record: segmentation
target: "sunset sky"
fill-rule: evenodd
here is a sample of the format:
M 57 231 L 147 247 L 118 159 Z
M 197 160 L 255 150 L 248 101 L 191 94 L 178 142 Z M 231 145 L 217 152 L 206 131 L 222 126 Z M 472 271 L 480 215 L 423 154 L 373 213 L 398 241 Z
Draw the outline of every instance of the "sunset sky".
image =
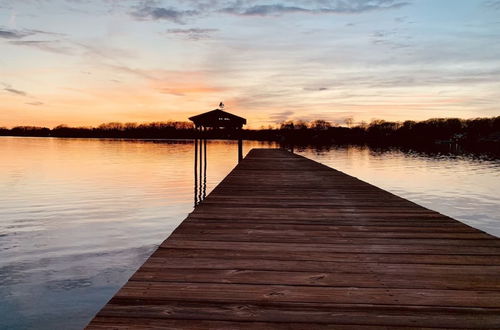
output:
M 174 120 L 185 120 L 190 116 L 216 108 L 220 101 L 224 101 L 228 111 L 247 118 L 252 129 L 294 119 L 323 119 L 340 123 L 352 116 L 354 121 L 424 119 L 435 117 L 484 117 L 500 115 L 500 1 L 496 0 L 270 0 L 190 0 L 180 1 L 0 0 L 0 126 L 31 125 L 52 127 L 63 123 L 75 126 L 96 125 L 105 122 L 144 122 Z

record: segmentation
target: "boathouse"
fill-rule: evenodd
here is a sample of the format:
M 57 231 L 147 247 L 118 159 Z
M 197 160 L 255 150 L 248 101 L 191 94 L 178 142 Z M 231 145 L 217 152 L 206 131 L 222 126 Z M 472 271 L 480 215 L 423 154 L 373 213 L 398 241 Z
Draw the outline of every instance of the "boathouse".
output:
M 205 129 L 209 128 L 214 129 L 226 128 L 233 129 L 240 129 L 247 123 L 246 119 L 227 112 L 219 108 L 211 111 L 194 116 L 188 118 L 194 123 L 194 124 L 197 129 Z M 222 102 L 220 107 L 224 107 L 223 106 Z

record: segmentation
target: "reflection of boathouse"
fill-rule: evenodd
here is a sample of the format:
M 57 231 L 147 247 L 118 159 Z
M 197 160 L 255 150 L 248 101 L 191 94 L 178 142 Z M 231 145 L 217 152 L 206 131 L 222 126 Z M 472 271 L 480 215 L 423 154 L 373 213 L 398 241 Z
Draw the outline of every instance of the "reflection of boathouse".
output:
M 212 129 L 218 129 L 222 128 L 227 129 L 240 129 L 247 123 L 246 119 L 232 114 L 227 112 L 220 109 L 216 109 L 211 111 L 198 115 L 190 117 L 189 120 L 193 121 L 196 128 L 201 130 Z

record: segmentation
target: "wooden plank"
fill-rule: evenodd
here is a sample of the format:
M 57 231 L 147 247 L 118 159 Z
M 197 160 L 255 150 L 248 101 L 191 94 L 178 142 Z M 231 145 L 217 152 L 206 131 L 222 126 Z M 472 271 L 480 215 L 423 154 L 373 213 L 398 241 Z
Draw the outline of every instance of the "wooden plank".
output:
M 190 230 L 184 227 L 176 231 L 171 237 L 178 240 L 189 239 L 196 236 L 197 240 L 220 241 L 280 242 L 301 243 L 312 243 L 320 241 L 324 244 L 383 245 L 395 244 L 400 245 L 435 245 L 458 246 L 467 246 L 500 247 L 500 242 L 485 234 L 473 237 L 467 236 L 461 239 L 460 234 L 447 235 L 444 237 L 431 237 L 440 235 L 433 234 L 422 237 L 415 237 L 419 234 L 412 233 L 396 237 L 386 234 L 381 237 L 372 237 L 377 235 L 372 233 L 364 237 L 345 235 L 340 235 L 336 232 L 312 231 L 307 232 L 291 230 L 268 230 L 234 229 Z
M 405 273 L 406 274 L 393 274 L 369 272 L 361 272 L 349 274 L 343 272 L 285 271 L 240 269 L 242 268 L 206 269 L 175 268 L 171 267 L 167 269 L 160 267 L 145 265 L 131 277 L 131 281 L 156 282 L 176 282 L 209 283 L 254 284 L 263 285 L 267 284 L 278 285 L 299 285 L 368 288 L 378 288 L 382 287 L 393 288 L 420 289 L 451 289 L 493 291 L 500 289 L 500 285 L 496 280 L 498 274 L 480 275 L 451 273 L 453 274 L 431 273 L 424 276 Z
M 500 240 L 488 234 L 323 165 L 281 150 L 255 149 L 235 168 L 165 241 L 89 324 L 88 329 L 362 329 L 500 328 Z
M 110 317 L 97 316 L 91 324 L 86 328 L 91 329 L 115 329 L 119 330 L 124 329 L 159 329 L 163 330 L 168 329 L 186 329 L 197 330 L 206 329 L 229 330 L 239 329 L 246 330 L 287 330 L 291 329 L 298 330 L 309 330 L 313 329 L 320 330 L 334 330 L 353 329 L 352 325 L 325 324 L 317 323 L 294 323 L 292 327 L 290 323 L 252 322 L 239 322 L 203 320 L 177 319 L 169 319 L 162 317 L 158 318 L 136 318 L 128 316 Z M 373 326 L 356 325 L 355 329 L 369 330 L 401 329 L 401 327 Z M 405 329 L 417 329 L 424 330 L 427 328 L 419 327 L 405 327 Z M 226 310 L 226 313 L 231 312 Z
M 471 311 L 465 311 L 460 309 L 433 307 L 391 307 L 343 305 L 335 305 L 335 313 L 331 313 L 331 307 L 325 306 L 286 304 L 281 305 L 210 303 L 195 303 L 174 301 L 156 302 L 148 302 L 140 300 L 132 302 L 126 302 L 115 299 L 112 304 L 105 307 L 100 315 L 101 317 L 112 318 L 126 315 L 138 319 L 142 318 L 161 319 L 181 319 L 193 321 L 200 320 L 226 320 L 231 322 L 248 320 L 248 315 L 252 315 L 257 322 L 273 321 L 275 325 L 294 323 L 293 329 L 297 329 L 297 326 L 314 326 L 309 329 L 317 329 L 317 325 L 342 325 L 347 326 L 351 324 L 366 326 L 400 327 L 409 324 L 421 327 L 430 327 L 436 325 L 443 328 L 466 328 L 465 324 L 483 328 L 494 328 L 500 320 L 500 310 L 475 309 Z M 233 323 L 234 329 L 238 329 L 239 325 Z M 417 308 L 419 313 L 414 313 Z
M 278 260 L 239 258 L 230 259 L 228 258 L 177 258 L 171 257 L 166 259 L 160 254 L 154 253 L 142 267 L 148 267 L 161 268 L 165 271 L 170 268 L 201 269 L 226 269 L 257 270 L 298 271 L 316 271 L 350 273 L 350 274 L 361 273 L 391 274 L 395 275 L 414 274 L 416 273 L 423 276 L 435 274 L 439 274 L 444 275 L 450 273 L 454 274 L 471 275 L 477 274 L 495 276 L 500 274 L 500 266 L 494 265 L 458 265 L 395 263 L 360 263 L 356 261 L 348 262 L 304 261 L 299 262 L 292 260 Z
M 408 264 L 472 265 L 500 265 L 500 256 L 466 255 L 426 254 L 387 254 L 365 253 L 326 253 L 315 251 L 298 252 L 296 251 L 282 251 L 279 253 L 272 251 L 260 251 L 229 249 L 194 249 L 172 248 L 159 248 L 154 255 L 164 258 L 213 258 L 228 259 L 237 258 L 241 259 L 245 258 L 266 260 L 305 261 L 338 262 L 379 263 Z
M 295 243 L 272 242 L 226 241 L 180 240 L 172 238 L 165 242 L 160 247 L 173 248 L 217 249 L 235 249 L 257 251 L 273 251 L 277 252 L 288 251 L 300 252 L 313 251 L 320 251 L 324 253 L 385 253 L 408 254 L 419 254 L 423 253 L 457 255 L 487 255 L 496 256 L 500 255 L 500 249 L 496 247 L 482 247 L 433 245 L 398 245 L 394 244 L 380 245 L 365 245 L 367 246 L 344 244 L 325 244 L 321 243 L 311 244 L 303 243 L 299 244 Z
M 227 222 L 212 222 L 208 223 L 204 221 L 195 222 L 191 221 L 186 221 L 182 228 L 184 232 L 199 230 L 205 233 L 212 231 L 218 231 L 227 233 L 236 231 L 240 229 L 247 233 L 251 233 L 263 231 L 285 231 L 292 234 L 295 233 L 303 235 L 323 235 L 345 237 L 364 237 L 368 238 L 372 237 L 401 238 L 449 238 L 472 239 L 494 239 L 490 235 L 477 231 L 471 231 L 466 228 L 434 227 L 377 226 L 342 226 L 320 225 L 311 226 L 311 225 L 272 224 L 260 223 L 262 224 L 248 223 L 232 223 L 229 227 Z
M 130 281 L 116 294 L 117 298 L 160 300 L 224 302 L 236 302 L 240 303 L 259 302 L 270 302 L 279 303 L 283 302 L 300 303 L 298 302 L 321 304 L 361 304 L 384 305 L 429 306 L 500 308 L 500 291 L 465 290 L 409 289 L 381 288 L 331 287 L 268 285 L 222 284 L 217 283 L 151 282 Z

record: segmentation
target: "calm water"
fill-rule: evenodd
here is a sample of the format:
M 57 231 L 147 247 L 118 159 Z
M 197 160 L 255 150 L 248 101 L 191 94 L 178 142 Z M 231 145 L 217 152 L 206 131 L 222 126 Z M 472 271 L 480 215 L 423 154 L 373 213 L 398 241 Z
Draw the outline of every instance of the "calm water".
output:
M 79 329 L 83 327 L 192 209 L 196 190 L 194 184 L 194 141 L 146 141 L 22 138 L 0 137 L 0 329 Z M 378 152 L 365 148 L 348 147 L 321 151 L 306 149 L 297 152 L 319 161 L 493 234 L 500 236 L 500 161 L 458 156 L 432 156 L 396 151 Z M 207 194 L 237 163 L 237 144 L 232 142 L 212 141 L 207 144 L 206 190 Z M 245 142 L 245 152 L 254 147 L 273 147 L 259 142 Z

